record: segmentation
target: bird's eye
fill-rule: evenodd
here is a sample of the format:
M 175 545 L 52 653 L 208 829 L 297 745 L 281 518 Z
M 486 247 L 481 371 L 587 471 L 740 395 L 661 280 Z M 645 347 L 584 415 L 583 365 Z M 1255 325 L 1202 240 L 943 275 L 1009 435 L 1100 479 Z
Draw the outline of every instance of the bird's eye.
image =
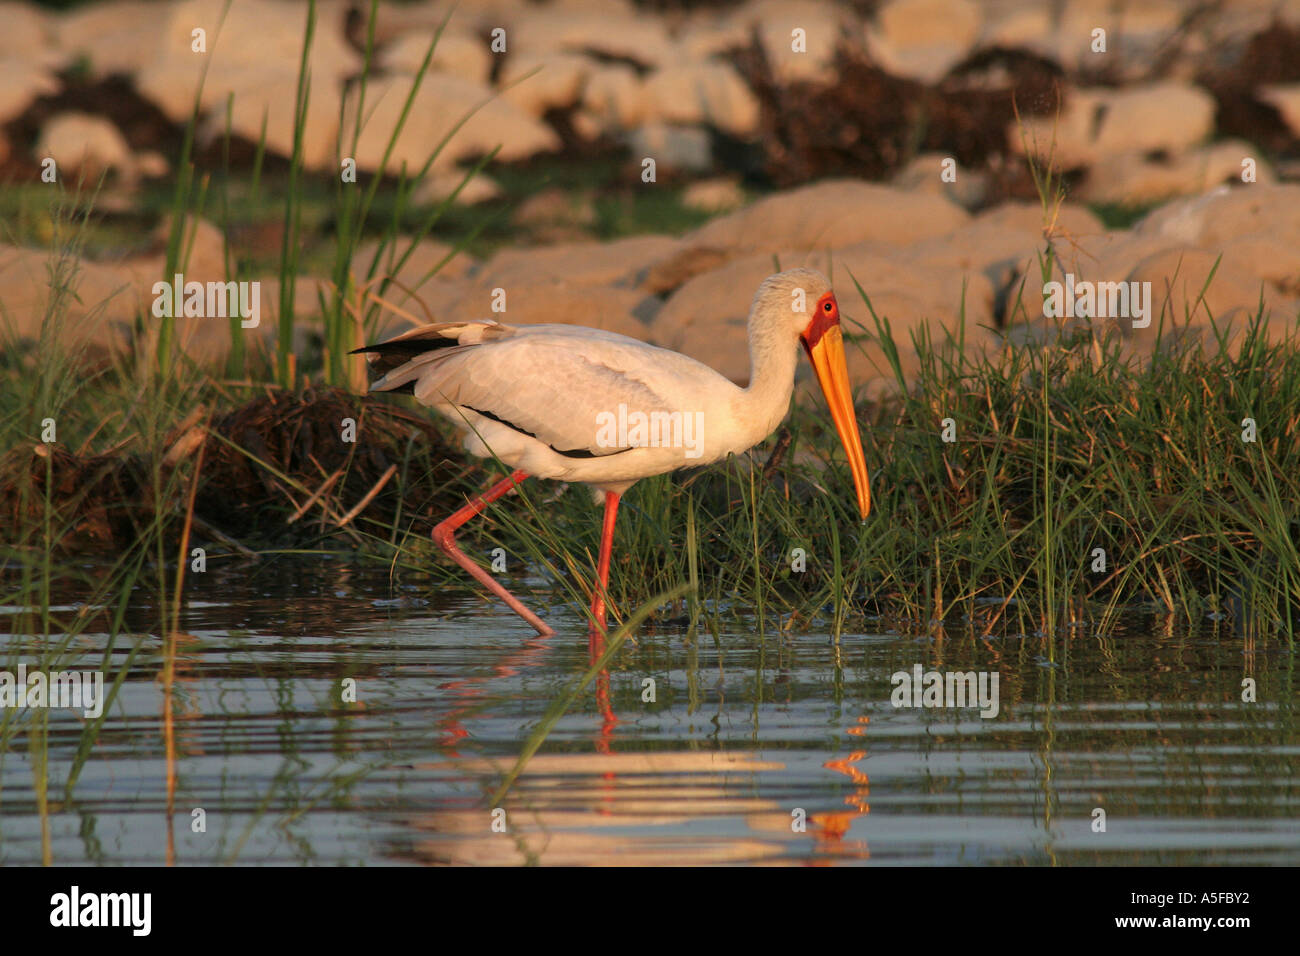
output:
M 832 311 L 833 307 L 831 302 L 827 301 L 823 306 L 824 311 L 828 313 Z

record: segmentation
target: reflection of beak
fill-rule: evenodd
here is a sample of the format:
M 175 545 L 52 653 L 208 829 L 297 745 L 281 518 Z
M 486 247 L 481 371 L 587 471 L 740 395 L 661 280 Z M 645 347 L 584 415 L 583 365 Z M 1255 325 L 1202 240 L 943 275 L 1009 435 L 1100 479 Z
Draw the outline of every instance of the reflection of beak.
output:
M 805 338 L 804 344 L 829 407 L 834 423 L 848 459 L 856 490 L 861 517 L 865 520 L 870 510 L 870 487 L 847 372 L 841 329 L 838 325 L 831 325 L 820 335 L 815 344 L 809 346 Z

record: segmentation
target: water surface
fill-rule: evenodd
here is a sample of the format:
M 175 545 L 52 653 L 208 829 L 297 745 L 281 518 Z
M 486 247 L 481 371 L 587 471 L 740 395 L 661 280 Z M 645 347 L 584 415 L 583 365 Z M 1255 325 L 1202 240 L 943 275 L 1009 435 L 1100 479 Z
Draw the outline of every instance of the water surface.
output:
M 49 711 L 49 832 L 44 841 L 28 735 L 15 736 L 0 762 L 0 864 L 41 863 L 77 863 L 414 864 L 809 864 L 1300 864 L 1300 753 L 1292 652 L 1275 640 L 1248 640 L 1209 623 L 1195 632 L 1142 625 L 1104 638 L 1075 627 L 1050 650 L 1040 635 L 865 633 L 759 633 L 756 624 L 691 637 L 683 627 L 646 628 L 620 652 L 608 674 L 608 707 L 594 685 L 576 699 L 499 806 L 488 800 L 552 704 L 589 668 L 587 639 L 579 617 L 561 608 L 550 613 L 561 633 L 541 640 L 526 625 L 468 592 L 442 598 L 424 582 L 393 585 L 387 574 L 323 561 L 274 560 L 190 578 L 176 677 L 174 813 L 168 819 L 160 641 L 147 637 L 71 790 L 64 786 L 82 740 L 83 718 L 69 711 Z M 891 675 L 914 667 L 999 674 L 1000 713 L 891 706 Z M 142 595 L 127 626 L 145 634 L 151 611 Z M 88 652 L 103 651 L 105 636 L 91 632 L 75 639 Z M 1242 702 L 1245 677 L 1257 681 L 1257 702 Z M 346 678 L 355 681 L 356 704 L 341 701 Z M 113 656 L 119 668 L 132 642 L 120 638 Z M 207 831 L 193 832 L 199 809 Z

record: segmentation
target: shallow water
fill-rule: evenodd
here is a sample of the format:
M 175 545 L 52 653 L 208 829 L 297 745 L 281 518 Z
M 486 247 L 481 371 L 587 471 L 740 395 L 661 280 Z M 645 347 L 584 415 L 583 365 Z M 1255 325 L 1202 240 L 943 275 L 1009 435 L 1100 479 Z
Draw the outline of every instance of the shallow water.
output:
M 609 674 L 609 708 L 591 685 L 555 726 L 496 813 L 489 797 L 549 708 L 589 667 L 586 633 L 578 616 L 553 610 L 560 634 L 542 641 L 519 621 L 465 592 L 440 604 L 423 583 L 392 587 L 386 572 L 342 567 L 336 562 L 273 560 L 191 578 L 177 673 L 175 803 L 169 824 L 158 641 L 150 638 L 132 665 L 70 796 L 63 786 L 82 738 L 80 714 L 49 710 L 49 835 L 44 842 L 27 735 L 16 736 L 0 764 L 0 864 L 40 863 L 46 851 L 54 863 L 319 863 L 631 864 L 738 863 L 1055 864 L 1300 863 L 1300 724 L 1295 703 L 1294 656 L 1284 643 L 1217 633 L 1130 631 L 1102 639 L 1077 628 L 1049 654 L 1038 635 L 977 640 L 963 634 L 843 633 L 837 646 L 825 633 L 782 635 L 739 629 L 689 640 L 684 628 L 645 629 L 620 651 Z M 920 663 L 927 670 L 998 673 L 998 716 L 983 720 L 976 709 L 894 708 L 890 676 Z M 149 608 L 139 604 L 127 626 L 146 631 Z M 1257 703 L 1242 702 L 1242 677 L 1257 680 Z M 356 680 L 356 705 L 339 700 L 343 678 Z M 78 646 L 101 651 L 106 639 L 94 633 L 77 637 Z M 114 669 L 124 661 L 130 641 L 118 640 Z M 195 809 L 202 809 L 207 831 L 194 833 Z

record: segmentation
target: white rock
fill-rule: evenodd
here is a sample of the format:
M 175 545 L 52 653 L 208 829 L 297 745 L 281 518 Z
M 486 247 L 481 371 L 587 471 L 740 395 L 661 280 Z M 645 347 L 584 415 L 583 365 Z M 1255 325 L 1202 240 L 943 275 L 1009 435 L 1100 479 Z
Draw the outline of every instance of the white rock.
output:
M 447 28 L 438 39 L 428 71 L 445 73 L 482 83 L 487 83 L 492 67 L 492 54 L 482 38 Z M 389 71 L 414 75 L 419 70 L 434 38 L 434 31 L 406 33 L 394 39 L 378 56 L 379 62 Z
M 404 162 L 409 172 L 419 171 L 434 150 L 470 110 L 480 106 L 444 146 L 433 168 L 440 171 L 468 158 L 487 153 L 499 145 L 498 160 L 519 159 L 560 147 L 559 137 L 549 127 L 493 94 L 491 90 L 471 81 L 435 73 L 423 78 L 388 164 L 388 172 L 397 172 Z M 413 81 L 410 77 L 375 78 L 367 85 L 362 135 L 355 151 L 359 169 L 378 170 L 390 138 L 398 123 Z M 349 90 L 343 130 L 352 130 L 358 90 Z
M 679 240 L 667 236 L 648 235 L 619 239 L 606 242 L 590 241 L 554 244 L 538 248 L 505 249 L 475 271 L 475 276 L 484 286 L 508 288 L 533 285 L 543 282 L 560 281 L 576 285 L 632 285 L 647 264 L 668 254 L 679 245 Z
M 989 11 L 981 40 L 983 46 L 1026 49 L 1048 58 L 1055 58 L 1057 54 L 1056 42 L 1057 32 L 1053 8 L 1042 4 L 1034 4 L 1026 6 L 1015 6 L 997 13 Z
M 592 64 L 583 93 L 583 102 L 587 110 L 599 124 L 602 131 L 612 132 L 633 128 L 643 122 L 646 112 L 644 85 L 636 70 L 629 65 L 616 63 L 612 64 Z
M 1210 251 L 1221 251 L 1226 261 L 1230 261 L 1244 272 L 1266 281 L 1280 291 L 1292 294 L 1300 290 L 1300 248 L 1269 235 L 1253 234 L 1230 240 L 1221 246 L 1213 246 Z
M 691 13 L 679 29 L 676 40 L 680 53 L 677 59 L 689 62 L 702 61 L 731 50 L 749 47 L 752 36 L 752 23 L 745 17 L 745 7 L 740 10 L 722 14 L 709 11 L 699 11 Z
M 665 122 L 681 125 L 707 124 L 734 136 L 747 137 L 756 132 L 760 116 L 760 109 L 757 99 L 734 68 L 724 63 L 703 63 L 669 67 L 652 73 L 645 81 L 645 100 L 647 113 Z
M 226 241 L 224 233 L 217 225 L 205 219 L 190 216 L 185 219 L 182 229 L 182 255 L 189 254 L 180 264 L 188 281 L 223 281 L 228 278 L 226 268 Z M 165 248 L 170 237 L 173 219 L 170 214 L 165 214 L 151 234 L 156 247 Z
M 1176 34 L 1186 10 L 1175 0 L 1069 0 L 1045 52 L 1069 71 L 1112 64 L 1132 64 L 1136 71 L 1145 71 L 1152 56 Z M 1094 30 L 1105 29 L 1105 52 L 1094 51 Z
M 784 85 L 796 81 L 824 82 L 833 79 L 835 72 L 835 52 L 844 35 L 847 18 L 840 8 L 831 3 L 818 0 L 757 0 L 734 14 L 757 29 L 767 62 L 777 82 Z M 803 31 L 800 38 L 804 51 L 796 52 L 795 30 Z
M 0 312 L 13 322 L 12 333 L 20 338 L 36 341 L 48 333 L 66 347 L 89 345 L 113 348 L 127 346 L 136 316 L 152 302 L 142 276 L 126 268 L 71 258 L 49 250 L 0 246 Z M 51 297 L 64 288 L 53 307 L 54 327 L 43 331 L 43 322 L 51 310 Z M 161 271 L 160 267 L 153 275 L 154 280 Z
M 745 201 L 745 195 L 739 184 L 735 179 L 726 176 L 694 182 L 686 188 L 682 196 L 682 204 L 688 208 L 714 213 L 730 211 L 743 205 Z
M 428 174 L 412 193 L 412 201 L 417 205 L 434 205 L 455 194 L 454 203 L 458 205 L 473 205 L 499 198 L 503 193 L 501 186 L 494 180 L 480 172 L 461 187 L 465 175 L 457 171 L 449 171 Z
M 647 15 L 630 15 L 592 8 L 558 9 L 553 5 L 531 7 L 517 18 L 513 29 L 508 29 L 508 49 L 511 56 L 524 52 L 541 55 L 562 52 L 584 53 L 589 51 L 631 61 L 648 67 L 672 64 L 678 54 L 677 46 L 671 41 L 661 18 Z
M 1015 276 L 1024 273 L 1027 264 L 1032 262 L 1043 246 L 1042 236 L 1031 230 L 1006 227 L 977 220 L 950 234 L 923 240 L 908 247 L 908 263 L 922 267 L 942 270 L 955 275 L 983 275 L 997 288 L 1003 287 Z
M 104 171 L 116 171 L 128 182 L 133 182 L 137 175 L 136 162 L 128 144 L 119 129 L 106 118 L 75 112 L 55 114 L 42 128 L 33 154 L 38 162 L 47 157 L 54 159 L 65 181 L 76 179 L 78 172 L 92 185 Z
M 409 288 L 417 290 L 431 277 L 431 273 L 437 266 L 437 272 L 432 274 L 444 280 L 462 278 L 476 266 L 476 261 L 465 252 L 453 254 L 454 246 L 428 237 L 414 244 L 410 237 L 401 236 L 381 249 L 379 240 L 367 240 L 357 248 L 352 261 L 352 269 L 359 282 L 365 282 L 371 273 L 371 266 L 375 266 L 374 274 L 394 277 Z
M 1050 205 L 1046 210 L 1040 202 L 1020 201 L 1007 201 L 980 213 L 975 220 L 980 224 L 1008 229 L 1018 229 L 1037 234 L 1044 239 L 1049 231 L 1053 235 L 1075 238 L 1105 232 L 1101 221 L 1091 210 L 1079 204 L 1066 202 Z
M 438 2 L 408 3 L 381 2 L 378 6 L 375 28 L 375 41 L 378 46 L 388 46 L 406 37 L 418 34 L 427 38 L 442 25 L 450 12 L 451 16 L 447 23 L 447 31 L 474 34 L 486 20 L 493 20 L 503 28 L 526 4 L 526 0 L 477 0 L 473 5 L 461 4 L 452 9 L 452 4 Z M 367 2 L 360 8 L 362 44 L 369 22 L 370 6 Z
M 1234 238 L 1259 234 L 1300 246 L 1300 185 L 1283 185 L 1243 184 L 1232 188 L 1219 187 L 1204 195 L 1171 202 L 1150 213 L 1134 226 L 1134 231 L 1141 235 L 1169 238 L 1211 249 Z
M 657 169 L 699 171 L 710 169 L 712 165 L 711 143 L 707 131 L 693 126 L 671 126 L 656 122 L 636 128 L 626 135 L 627 146 L 639 166 L 645 158 L 654 158 Z
M 1160 252 L 1137 263 L 1126 278 L 1131 282 L 1149 282 L 1152 295 L 1152 328 L 1163 311 L 1167 323 L 1171 319 L 1181 323 L 1190 316 L 1194 321 L 1207 321 L 1211 317 L 1220 317 L 1235 308 L 1253 309 L 1258 303 L 1261 293 L 1261 281 L 1227 260 L 1210 251 L 1187 247 Z
M 527 283 L 516 282 L 505 288 L 506 312 L 493 313 L 494 289 L 501 287 L 477 282 L 468 285 L 463 295 L 457 300 L 447 299 L 440 313 L 452 321 L 481 318 L 494 318 L 503 322 L 528 324 L 551 323 L 579 324 L 615 332 L 645 340 L 648 333 L 645 325 L 638 317 L 638 312 L 646 308 L 646 295 L 634 289 L 575 283 L 554 279 Z
M 865 34 L 868 50 L 881 67 L 894 75 L 932 83 L 939 80 L 971 51 L 980 33 L 982 21 L 981 9 L 970 0 L 892 0 L 878 10 L 874 23 L 868 24 Z
M 233 94 L 232 130 L 242 138 L 257 142 L 265 114 L 267 148 L 282 156 L 292 153 L 295 91 L 306 16 L 303 6 L 281 0 L 234 0 L 222 24 L 223 0 L 188 0 L 168 6 L 160 56 L 141 70 L 135 83 L 141 94 L 156 104 L 174 123 L 188 122 L 205 63 L 209 68 L 202 86 L 201 107 L 212 115 L 206 130 L 212 135 L 224 127 L 226 99 Z M 311 168 L 325 168 L 333 164 L 338 134 L 339 108 L 343 79 L 359 70 L 360 60 L 339 32 L 319 22 L 314 35 L 310 61 L 312 85 L 304 132 L 304 159 Z M 206 53 L 192 52 L 193 30 L 206 29 Z
M 88 5 L 65 13 L 56 22 L 58 45 L 73 59 L 85 58 L 93 75 L 100 77 L 112 74 L 134 75 L 157 58 L 161 46 L 165 20 L 157 3 L 146 0 L 111 0 L 111 2 Z
M 40 97 L 54 95 L 62 86 L 52 72 L 27 61 L 10 58 L 0 57 L 0 123 L 5 123 L 24 113 L 34 100 Z
M 833 275 L 847 329 L 857 335 L 859 322 L 874 332 L 870 313 L 853 286 L 850 272 L 862 282 L 877 314 L 890 320 L 896 330 L 911 328 L 919 321 L 932 321 L 946 328 L 955 328 L 961 310 L 964 285 L 968 335 L 981 324 L 992 324 L 992 284 L 982 276 L 964 276 L 945 268 L 920 268 L 855 246 L 831 254 L 786 249 L 777 255 L 782 269 L 805 266 Z M 772 254 L 750 254 L 692 278 L 673 294 L 651 323 L 651 342 L 687 353 L 741 384 L 749 377 L 749 357 L 744 332 L 754 288 L 775 269 Z
M 41 67 L 56 69 L 66 65 L 67 54 L 53 46 L 54 32 L 52 23 L 44 12 L 28 4 L 19 2 L 0 2 L 0 60 L 12 58 Z
M 1243 141 L 1226 141 L 1176 154 L 1164 161 L 1149 159 L 1142 153 L 1127 153 L 1102 160 L 1091 168 L 1079 191 L 1080 198 L 1094 202 L 1139 205 L 1181 195 L 1198 194 L 1227 181 L 1241 183 L 1243 158 L 1257 157 L 1258 150 Z M 1256 183 L 1263 184 L 1273 183 L 1272 170 L 1256 158 Z
M 892 185 L 908 191 L 938 194 L 967 209 L 973 209 L 982 204 L 988 189 L 988 176 L 983 172 L 964 168 L 956 165 L 955 158 L 939 153 L 925 153 L 917 156 L 893 176 Z M 951 180 L 946 175 L 950 167 L 952 171 Z
M 229 120 L 231 133 L 253 143 L 259 142 L 265 123 L 265 141 L 268 152 L 285 157 L 291 156 L 294 148 L 294 94 L 297 76 L 274 65 L 265 68 L 250 66 L 235 74 L 227 74 L 218 84 L 231 98 Z M 302 153 L 304 163 L 308 169 L 337 169 L 335 158 L 339 134 L 340 88 L 323 78 L 314 80 L 303 129 Z M 199 127 L 198 144 L 207 147 L 224 137 L 227 125 L 225 103 L 210 102 L 205 84 L 203 99 L 205 112 Z M 188 85 L 191 65 L 172 61 L 172 66 L 179 70 L 178 89 Z M 166 72 L 155 74 L 151 72 L 152 93 L 147 95 L 156 101 L 157 84 L 166 80 Z M 171 109 L 180 110 L 180 98 L 173 98 Z M 187 117 L 177 122 L 189 122 Z
M 1300 84 L 1264 85 L 1257 90 L 1257 97 L 1277 109 L 1283 120 L 1294 136 L 1300 137 Z
M 594 64 L 590 59 L 578 54 L 539 54 L 524 52 L 509 57 L 501 73 L 499 85 L 501 97 L 529 115 L 539 119 L 551 108 L 567 108 L 575 104 L 581 96 L 584 84 Z
M 1053 156 L 1056 163 L 1066 168 L 1085 166 L 1124 152 L 1181 151 L 1205 139 L 1214 129 L 1215 100 L 1201 89 L 1180 83 L 1161 82 L 1142 86 L 1113 89 L 1100 88 L 1072 90 L 1067 94 L 1065 108 L 1059 116 L 1023 117 L 1019 129 L 1013 121 L 1007 132 L 1011 149 L 1019 152 L 1025 149 L 1039 157 Z
M 868 240 L 905 244 L 952 231 L 970 219 L 960 207 L 939 196 L 908 193 L 877 184 L 845 179 L 831 180 L 768 197 L 739 211 L 710 222 L 687 237 L 691 245 L 729 249 L 776 251 L 783 248 L 814 249 L 837 248 Z
M 606 133 L 615 132 L 611 127 L 622 130 L 607 119 L 600 118 L 586 107 L 580 106 L 569 115 L 569 120 L 574 135 L 579 139 L 585 141 L 594 141 Z

